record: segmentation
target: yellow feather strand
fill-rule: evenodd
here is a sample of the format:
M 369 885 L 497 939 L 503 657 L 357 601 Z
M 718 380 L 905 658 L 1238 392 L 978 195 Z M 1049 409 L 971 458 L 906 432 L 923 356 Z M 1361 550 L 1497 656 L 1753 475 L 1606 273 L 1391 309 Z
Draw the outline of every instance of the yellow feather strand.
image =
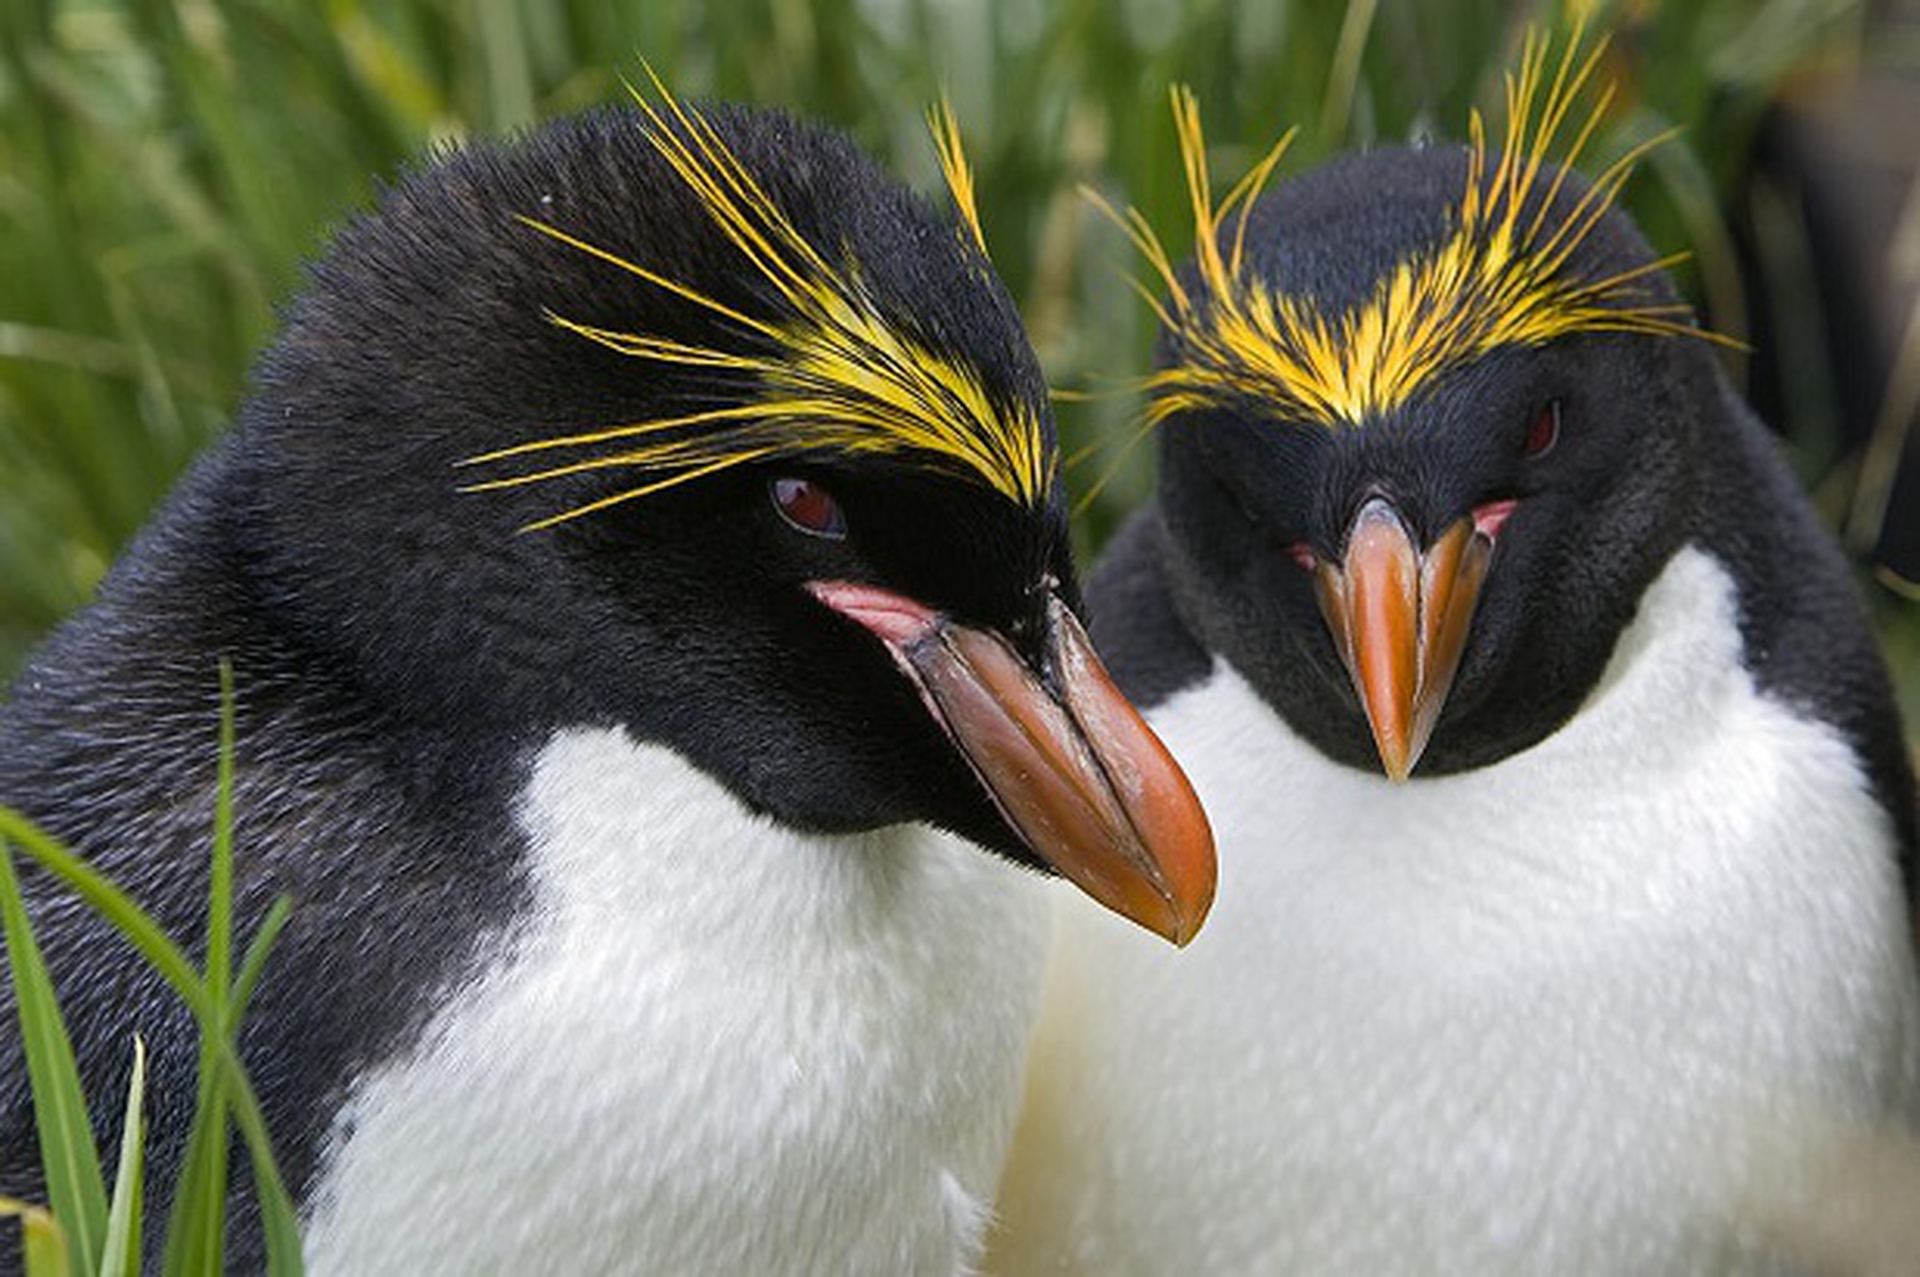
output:
M 458 464 L 464 466 L 483 465 L 544 451 L 588 446 L 650 434 L 724 422 L 752 422 L 763 414 L 759 404 L 748 404 L 609 427 L 576 435 L 535 440 L 471 458 Z M 466 490 L 493 490 L 516 485 L 527 480 L 510 477 L 476 482 Z
M 892 457 L 981 482 L 1020 505 L 1039 506 L 1053 484 L 1057 460 L 1044 443 L 1040 418 L 1032 405 L 999 403 L 988 392 L 977 370 L 891 325 L 877 308 L 851 259 L 836 268 L 812 245 L 701 114 L 675 100 L 649 68 L 652 97 L 631 86 L 646 139 L 707 213 L 716 229 L 779 298 L 786 313 L 777 318 L 751 316 L 680 281 L 533 218 L 521 217 L 522 224 L 705 311 L 754 342 L 747 350 L 711 347 L 647 333 L 622 332 L 548 312 L 548 321 L 582 339 L 629 358 L 726 374 L 741 403 L 535 440 L 470 458 L 461 465 L 485 467 L 562 450 L 612 446 L 612 450 L 469 484 L 462 491 L 489 491 L 523 486 L 604 469 L 633 469 L 646 475 L 636 486 L 532 523 L 527 531 L 545 528 L 749 462 L 823 455 Z M 985 254 L 971 176 L 953 114 L 943 105 L 930 114 L 936 149 L 967 235 Z
M 929 110 L 927 119 L 945 181 L 955 205 L 975 244 L 983 256 L 988 252 L 976 202 L 976 192 L 973 173 L 965 155 L 958 123 L 950 102 L 944 99 Z
M 521 528 L 522 533 L 542 531 L 628 501 L 648 496 L 669 488 L 704 477 L 723 469 L 760 459 L 760 455 L 749 451 L 732 453 L 705 466 L 680 471 L 667 477 L 626 490 L 529 524 Z
M 1686 306 L 1657 303 L 1642 290 L 1649 277 L 1685 259 L 1685 253 L 1590 281 L 1569 269 L 1574 256 L 1613 206 L 1638 161 L 1671 134 L 1642 141 L 1605 168 L 1569 208 L 1557 209 L 1568 171 L 1577 163 L 1614 100 L 1614 86 L 1604 85 L 1575 127 L 1575 103 L 1587 93 L 1608 47 L 1604 36 L 1584 49 L 1583 30 L 1577 27 L 1556 61 L 1546 35 L 1530 31 L 1504 87 L 1505 123 L 1500 147 L 1491 148 L 1479 112 L 1470 112 L 1467 176 L 1448 239 L 1399 263 L 1363 303 L 1342 314 L 1322 313 L 1309 298 L 1277 294 L 1245 269 L 1245 234 L 1250 214 L 1293 136 L 1291 130 L 1215 204 L 1198 102 L 1183 85 L 1172 92 L 1172 109 L 1195 227 L 1194 266 L 1204 297 L 1182 287 L 1164 243 L 1136 208 L 1122 214 L 1093 192 L 1089 197 L 1127 234 L 1165 290 L 1151 305 L 1175 339 L 1180 361 L 1146 379 L 1148 428 L 1187 411 L 1243 398 L 1266 401 L 1283 415 L 1330 426 L 1355 425 L 1402 405 L 1443 374 L 1499 347 L 1540 345 L 1579 331 L 1693 337 L 1728 345 L 1738 344 L 1688 323 Z

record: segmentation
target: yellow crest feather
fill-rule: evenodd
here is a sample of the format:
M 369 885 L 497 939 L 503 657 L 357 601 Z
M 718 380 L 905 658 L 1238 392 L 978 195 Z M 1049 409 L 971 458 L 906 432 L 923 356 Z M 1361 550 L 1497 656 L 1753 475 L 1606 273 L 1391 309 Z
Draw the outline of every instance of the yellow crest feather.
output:
M 966 158 L 957 121 L 950 102 L 944 99 L 928 111 L 928 124 L 936 149 L 944 178 L 956 207 L 976 246 L 984 257 L 987 253 L 987 247 L 977 208 L 973 172 Z
M 1363 303 L 1343 313 L 1327 315 L 1308 298 L 1278 293 L 1243 269 L 1247 216 L 1293 136 L 1292 130 L 1217 204 L 1213 201 L 1197 101 L 1184 86 L 1173 91 L 1173 109 L 1195 224 L 1195 269 L 1206 296 L 1197 298 L 1181 284 L 1164 244 L 1136 209 L 1122 215 L 1102 204 L 1138 247 L 1167 294 L 1152 305 L 1177 342 L 1178 361 L 1147 379 L 1149 428 L 1181 412 L 1246 397 L 1266 400 L 1291 417 L 1332 426 L 1358 423 L 1402 404 L 1441 374 L 1499 347 L 1539 345 L 1569 333 L 1603 331 L 1692 336 L 1735 345 L 1687 322 L 1687 307 L 1644 301 L 1639 283 L 1685 257 L 1681 253 L 1597 280 L 1567 269 L 1574 254 L 1613 204 L 1637 161 L 1670 134 L 1640 143 L 1605 169 L 1573 205 L 1548 222 L 1565 179 L 1611 104 L 1613 89 L 1605 88 L 1560 155 L 1553 155 L 1573 108 L 1606 49 L 1604 36 L 1582 58 L 1577 30 L 1548 77 L 1549 41 L 1536 31 L 1525 39 L 1518 70 L 1506 76 L 1506 132 L 1493 166 L 1479 113 L 1471 114 L 1468 176 L 1448 239 L 1399 263 Z M 1221 243 L 1227 221 L 1238 210 L 1230 244 Z
M 772 288 L 785 312 L 775 319 L 748 315 L 669 275 L 600 248 L 544 221 L 521 216 L 523 225 L 696 306 L 755 339 L 756 350 L 724 349 L 589 325 L 549 311 L 549 321 L 583 339 L 637 360 L 729 372 L 752 389 L 741 403 L 532 441 L 467 459 L 463 466 L 522 465 L 515 473 L 468 484 L 465 492 L 512 488 L 602 469 L 630 469 L 642 475 L 635 486 L 529 524 L 536 531 L 749 462 L 813 454 L 892 455 L 982 483 L 1019 504 L 1037 508 L 1052 485 L 1057 460 L 1031 404 L 997 402 L 976 369 L 888 323 L 868 292 L 856 261 L 832 264 L 800 231 L 700 113 L 677 102 L 649 69 L 656 101 L 630 86 L 646 138 L 752 270 Z M 973 242 L 984 250 L 967 167 L 950 111 L 931 116 L 943 170 Z

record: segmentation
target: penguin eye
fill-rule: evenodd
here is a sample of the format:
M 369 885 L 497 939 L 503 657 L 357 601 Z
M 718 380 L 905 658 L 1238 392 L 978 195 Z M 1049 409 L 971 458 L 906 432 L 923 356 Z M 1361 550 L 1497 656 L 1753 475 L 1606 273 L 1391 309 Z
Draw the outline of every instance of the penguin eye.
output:
M 1548 453 L 1555 445 L 1559 436 L 1561 420 L 1561 407 L 1558 399 L 1547 401 L 1535 415 L 1529 426 L 1522 449 L 1525 459 L 1536 459 Z
M 789 525 L 806 534 L 830 540 L 844 539 L 847 534 L 845 518 L 838 504 L 823 486 L 808 480 L 789 476 L 780 476 L 769 480 L 769 493 L 774 506 Z

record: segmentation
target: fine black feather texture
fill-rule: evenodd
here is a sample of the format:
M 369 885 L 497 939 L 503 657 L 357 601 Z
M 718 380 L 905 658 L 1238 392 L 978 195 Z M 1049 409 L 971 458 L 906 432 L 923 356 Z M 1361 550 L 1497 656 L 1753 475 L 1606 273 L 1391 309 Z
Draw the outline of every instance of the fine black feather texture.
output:
M 112 572 L 95 602 L 33 656 L 0 713 L 0 797 L 70 844 L 197 949 L 213 814 L 219 660 L 232 661 L 237 692 L 237 927 L 248 935 L 277 893 L 291 893 L 295 910 L 250 1008 L 240 1043 L 295 1198 L 312 1189 L 322 1139 L 351 1079 L 409 1042 L 438 1000 L 468 977 L 527 900 L 523 838 L 510 807 L 539 744 L 559 725 L 608 723 L 673 747 L 757 811 L 803 830 L 857 830 L 922 819 L 1031 863 L 1028 852 L 872 639 L 830 616 L 799 585 L 814 578 L 880 582 L 1037 648 L 1046 584 L 1077 598 L 1058 484 L 1027 504 L 901 456 L 787 455 L 779 468 L 828 486 L 853 530 L 843 543 L 796 536 L 767 501 L 768 466 L 749 464 L 541 532 L 520 531 L 566 503 L 587 504 L 632 481 L 614 469 L 503 491 L 463 492 L 463 461 L 501 448 L 749 399 L 756 387 L 706 370 L 632 359 L 583 339 L 550 316 L 727 349 L 753 350 L 754 333 L 530 227 L 535 218 L 696 289 L 744 315 L 778 318 L 781 304 L 647 138 L 638 112 L 606 109 L 521 138 L 443 155 L 400 180 L 315 263 L 233 431 L 201 460 Z M 839 136 L 775 112 L 708 106 L 699 114 L 816 250 L 850 274 L 876 315 L 1031 417 L 1049 456 L 1054 442 L 1043 384 L 1010 302 L 966 232 L 934 216 Z M 31 870 L 25 888 L 66 1009 L 99 1132 L 115 1131 L 134 1031 L 150 1043 L 149 1224 L 162 1223 L 193 1098 L 194 1040 L 186 1013 L 107 927 Z M 0 1008 L 0 1193 L 31 1199 L 43 1192 L 11 997 Z M 261 1263 L 257 1225 L 242 1212 L 229 1255 L 241 1272 Z
M 1356 767 L 1377 767 L 1374 743 L 1314 598 L 1312 579 L 1286 553 L 1296 543 L 1337 559 L 1351 516 L 1370 495 L 1391 496 L 1422 545 L 1478 504 L 1503 497 L 1521 500 L 1500 541 L 1458 678 L 1419 769 L 1435 775 L 1490 765 L 1538 742 L 1567 721 L 1594 687 L 1649 582 L 1681 546 L 1697 542 L 1725 562 L 1738 584 L 1746 661 L 1759 687 L 1840 728 L 1895 824 L 1910 885 L 1915 843 L 1914 789 L 1893 698 L 1842 557 L 1798 491 L 1771 435 L 1731 389 L 1709 344 L 1668 335 L 1587 333 L 1497 350 L 1440 377 L 1406 402 L 1354 426 L 1330 429 L 1255 400 L 1174 415 L 1159 426 L 1162 487 L 1096 568 L 1090 594 L 1096 634 L 1124 688 L 1149 705 L 1205 676 L 1204 652 L 1224 655 L 1323 753 Z M 1282 185 L 1254 207 L 1246 236 L 1248 267 L 1276 291 L 1305 297 L 1332 314 L 1359 304 L 1402 262 L 1443 242 L 1470 160 L 1464 148 L 1430 148 L 1349 155 Z M 1575 266 L 1594 277 L 1638 269 L 1655 258 L 1625 215 L 1610 212 L 1582 247 Z M 1550 401 L 1564 414 L 1560 445 L 1535 464 L 1520 447 L 1532 416 Z M 1671 300 L 1672 284 L 1657 273 L 1644 278 L 1654 300 Z M 1585 183 L 1570 175 L 1557 198 L 1578 201 Z M 1162 360 L 1179 359 L 1178 341 L 1166 342 Z

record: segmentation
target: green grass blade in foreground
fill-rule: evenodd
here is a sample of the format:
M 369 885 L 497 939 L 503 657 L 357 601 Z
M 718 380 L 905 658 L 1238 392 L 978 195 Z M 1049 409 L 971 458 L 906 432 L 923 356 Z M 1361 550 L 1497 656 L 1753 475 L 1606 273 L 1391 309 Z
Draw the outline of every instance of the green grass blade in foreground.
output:
M 20 1220 L 23 1233 L 24 1277 L 72 1277 L 65 1235 L 54 1218 L 43 1208 L 0 1196 L 0 1217 L 14 1217 Z
M 236 1027 L 231 1004 L 231 973 L 233 881 L 233 816 L 235 725 L 234 681 L 231 663 L 224 658 L 219 662 L 220 712 L 212 861 L 210 869 L 205 984 L 221 1014 L 220 1028 L 230 1040 Z
M 31 930 L 6 838 L 0 835 L 0 918 L 4 919 L 6 945 L 50 1205 L 84 1267 L 90 1271 L 98 1261 L 106 1230 L 107 1202 L 105 1189 L 72 1046 L 61 1018 L 51 979 Z
M 146 1053 L 143 1041 L 136 1032 L 133 1040 L 134 1054 L 123 1123 L 121 1143 L 107 1225 L 107 1232 L 98 1277 L 137 1277 L 141 1272 L 141 1239 L 145 1133 L 144 1104 Z
M 104 876 L 10 808 L 0 804 L 0 839 L 11 840 L 112 923 L 179 995 L 202 1024 L 213 1019 L 213 1005 L 192 964 L 141 907 Z M 263 1114 L 231 1041 L 220 1040 L 219 1048 L 228 1088 L 227 1100 L 248 1146 L 267 1243 L 268 1271 L 276 1276 L 303 1272 L 295 1211 L 274 1160 Z
M 220 1044 L 233 1042 L 230 981 L 232 882 L 233 697 L 231 665 L 223 660 L 220 665 L 221 704 L 213 845 L 209 881 L 205 975 L 201 981 L 212 1007 L 212 1017 L 201 1017 L 197 1094 L 194 1115 L 168 1225 L 164 1272 L 169 1277 L 187 1277 L 224 1270 L 224 1237 L 228 1175 L 227 1157 L 230 1140 L 225 1086 L 220 1059 Z
M 290 896 L 282 895 L 276 899 L 250 942 L 236 976 L 231 1006 L 236 1023 L 243 1017 L 273 945 L 291 914 L 292 901 Z
M 232 668 L 225 659 L 220 666 L 222 706 L 210 926 L 220 934 L 219 963 L 222 1032 L 217 1039 L 218 1064 L 224 1081 L 222 1110 L 232 1112 L 246 1140 L 259 1198 L 270 1274 L 298 1274 L 304 1270 L 296 1217 L 273 1158 L 269 1134 L 238 1057 L 236 1043 L 241 1018 L 272 949 L 292 910 L 290 897 L 277 898 L 246 948 L 238 971 L 229 982 L 231 937 L 235 707 Z M 208 986 L 213 986 L 213 961 L 210 957 Z M 223 1146 L 226 1123 L 220 1122 Z M 202 1020 L 203 1038 L 208 1025 Z
M 224 1240 L 227 1175 L 226 1154 L 229 1138 L 224 1084 L 212 1028 L 202 1024 L 203 1048 L 199 1069 L 195 1111 L 168 1222 L 163 1274 L 167 1277 L 186 1277 L 221 1272 L 224 1266 Z
M 197 970 L 159 926 L 135 901 L 84 861 L 11 808 L 0 803 L 0 840 L 7 840 L 61 880 L 113 926 L 198 1014 L 208 1005 Z

